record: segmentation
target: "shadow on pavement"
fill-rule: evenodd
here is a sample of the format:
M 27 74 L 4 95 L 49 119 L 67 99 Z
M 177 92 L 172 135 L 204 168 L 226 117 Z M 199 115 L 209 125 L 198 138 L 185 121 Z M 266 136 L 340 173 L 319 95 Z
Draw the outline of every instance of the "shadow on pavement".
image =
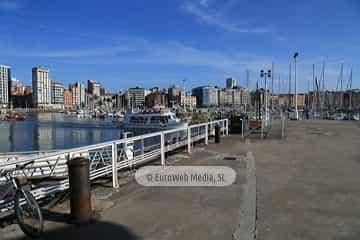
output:
M 134 240 L 143 239 L 134 234 L 131 230 L 124 226 L 108 222 L 98 221 L 94 221 L 91 223 L 86 225 L 78 226 L 72 225 L 47 231 L 45 230 L 44 235 L 37 239 L 65 240 L 82 239 L 90 240 L 94 239 L 113 239 L 130 240 Z M 18 238 L 12 238 L 13 240 L 17 240 L 28 239 L 27 237 L 22 237 Z
M 70 223 L 70 214 L 60 213 L 53 211 L 44 209 L 42 210 L 43 218 L 45 221 L 49 221 L 61 223 Z

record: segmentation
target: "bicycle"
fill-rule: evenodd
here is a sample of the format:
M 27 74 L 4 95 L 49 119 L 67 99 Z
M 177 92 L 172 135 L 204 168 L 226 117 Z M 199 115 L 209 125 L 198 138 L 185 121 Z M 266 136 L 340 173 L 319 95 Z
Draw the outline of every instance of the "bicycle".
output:
M 13 172 L 16 171 L 25 169 L 26 166 L 35 162 L 31 161 L 21 165 L 16 165 L 15 169 L 7 170 L 0 170 L 0 179 L 5 177 L 6 181 L 5 184 L 0 185 L 0 199 L 4 199 L 9 197 L 13 202 L 18 225 L 25 234 L 30 237 L 36 237 L 40 236 L 43 231 L 43 218 L 41 210 L 35 198 L 30 191 L 23 188 L 29 185 L 26 177 L 19 177 L 13 176 Z

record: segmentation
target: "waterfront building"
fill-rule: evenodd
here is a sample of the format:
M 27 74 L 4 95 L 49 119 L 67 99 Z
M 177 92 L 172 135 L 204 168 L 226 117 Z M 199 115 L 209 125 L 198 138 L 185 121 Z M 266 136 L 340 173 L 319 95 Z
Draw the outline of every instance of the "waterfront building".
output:
M 260 103 L 262 106 L 263 108 L 265 105 L 265 99 L 267 99 L 267 105 L 270 106 L 271 99 L 270 96 L 270 92 L 268 89 L 266 92 L 267 96 L 265 98 L 265 90 L 264 88 L 260 88 L 256 91 L 251 92 L 251 105 L 254 106 L 258 106 L 259 98 L 259 94 L 260 96 Z
M 359 89 L 350 89 L 352 90 L 340 91 L 332 91 L 326 90 L 324 93 L 320 91 L 310 91 L 307 95 L 306 100 L 306 104 L 311 107 L 318 108 L 333 109 L 358 109 L 360 106 L 360 94 Z
M 352 89 L 347 92 L 347 103 L 345 100 L 344 106 L 346 106 L 350 109 L 355 109 L 359 110 L 360 108 L 360 89 Z M 351 99 L 350 103 L 349 100 L 349 99 Z
M 9 101 L 9 93 L 11 77 L 11 69 L 9 66 L 1 65 L 0 66 L 0 108 L 4 108 L 8 107 Z
M 104 88 L 100 88 L 100 96 L 104 96 L 106 93 L 106 89 Z
M 64 107 L 64 88 L 63 84 L 60 83 L 55 81 L 51 81 L 51 104 L 52 104 L 54 108 L 61 109 L 65 108 Z
M 147 92 L 145 88 L 136 87 L 134 88 L 129 88 L 127 92 L 128 106 L 128 108 L 144 108 L 145 104 L 145 97 L 147 94 Z
M 101 95 L 100 93 L 101 85 L 99 81 L 92 80 L 88 80 L 88 90 L 89 94 L 93 94 L 91 95 L 99 97 Z
M 294 107 L 295 99 L 295 94 L 277 94 L 276 97 L 277 103 L 281 106 L 287 106 L 289 103 L 289 99 L 291 104 L 290 107 Z M 297 94 L 296 94 L 299 108 L 303 108 L 307 105 L 305 104 L 310 104 L 312 103 L 307 101 L 308 98 L 305 93 L 299 93 Z M 262 95 L 262 104 L 264 104 L 264 100 L 263 102 L 264 96 L 264 91 L 265 90 L 261 89 Z M 269 105 L 270 103 L 270 93 L 268 93 L 268 106 L 271 106 Z
M 217 88 L 210 86 L 202 86 L 192 89 L 192 95 L 196 97 L 197 106 L 205 107 L 218 106 L 219 101 L 218 100 L 218 88 Z
M 183 90 L 181 96 L 182 96 L 181 100 L 182 98 L 181 105 L 186 109 L 187 109 L 191 110 L 195 108 L 197 104 L 196 99 L 196 97 L 191 95 L 191 93 L 189 92 L 183 92 Z
M 31 108 L 34 106 L 33 103 L 32 87 L 30 86 L 21 87 L 23 88 L 23 91 L 21 92 L 13 92 L 11 98 L 11 103 L 14 108 Z M 13 84 L 12 86 L 14 86 Z
M 128 107 L 127 97 L 127 93 L 125 92 L 120 92 L 115 94 L 115 101 L 114 108 L 116 108 L 118 110 L 125 111 Z
M 21 81 L 15 78 L 11 78 L 11 82 L 10 87 L 11 85 L 10 92 L 10 99 L 13 96 L 20 96 L 24 95 L 24 91 L 25 89 L 22 84 Z
M 73 99 L 71 90 L 67 89 L 64 89 L 64 94 L 63 92 L 64 98 L 64 107 L 65 109 L 69 109 L 73 108 L 73 103 L 72 101 Z
M 100 96 L 91 94 L 91 92 L 90 94 L 88 90 L 86 96 L 87 107 L 92 110 L 96 108 L 100 100 Z
M 219 101 L 219 105 L 222 106 L 229 106 L 234 105 L 234 94 L 235 90 L 231 88 L 226 88 L 224 89 L 219 89 L 218 93 L 219 97 L 218 96 Z
M 165 108 L 167 105 L 167 98 L 166 94 L 158 89 L 154 90 L 153 88 L 150 93 L 145 97 L 145 104 L 146 108 Z
M 85 86 L 82 84 L 78 82 L 77 83 L 70 85 L 70 87 L 72 94 L 72 103 L 75 107 L 80 108 L 85 108 L 86 106 L 86 95 Z
M 236 80 L 234 78 L 230 77 L 226 79 L 226 88 L 230 89 L 235 87 L 236 85 Z
M 173 85 L 168 88 L 168 103 L 170 107 L 175 107 L 180 105 L 181 103 L 181 92 L 182 92 L 180 87 L 175 85 Z
M 33 90 L 32 91 L 32 86 L 25 86 L 24 89 L 24 95 L 32 94 Z
M 33 102 L 35 106 L 36 107 L 40 108 L 45 107 L 49 107 L 51 104 L 51 95 L 49 73 L 49 69 L 45 67 L 34 67 L 32 70 L 32 74 L 33 96 Z
M 235 88 L 231 88 L 219 89 L 218 93 L 219 105 L 222 106 L 249 106 L 251 102 L 250 89 L 245 88 L 238 86 L 233 87 Z
M 100 97 L 100 102 L 102 107 L 110 111 L 112 110 L 115 104 L 116 100 L 116 94 L 110 93 L 111 92 L 106 92 L 101 96 Z
M 15 108 L 32 108 L 33 106 L 33 100 L 32 93 L 25 93 L 22 95 L 13 95 L 11 99 L 12 106 Z
M 243 106 L 250 106 L 251 104 L 251 90 L 248 88 L 242 87 L 238 87 L 241 94 L 241 100 L 240 104 Z

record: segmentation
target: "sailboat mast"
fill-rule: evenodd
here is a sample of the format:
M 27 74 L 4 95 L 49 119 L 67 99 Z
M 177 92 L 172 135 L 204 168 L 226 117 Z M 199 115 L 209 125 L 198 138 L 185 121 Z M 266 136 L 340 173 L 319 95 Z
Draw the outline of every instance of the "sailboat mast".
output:
M 350 71 L 349 87 L 349 109 L 353 108 L 352 107 L 352 67 Z
M 312 67 L 313 67 L 312 79 L 313 81 L 312 86 L 313 84 L 312 97 L 312 109 L 314 109 L 314 105 L 316 97 L 315 96 L 315 65 L 314 63 Z
M 274 95 L 273 97 L 274 93 L 274 74 L 275 76 L 274 69 L 274 63 L 272 63 L 272 68 L 271 72 L 272 70 L 271 76 L 272 80 L 271 85 L 272 85 L 271 87 L 272 91 L 271 89 L 271 96 L 270 94 L 271 98 L 271 109 L 274 110 Z
M 279 80 L 278 85 L 279 89 L 278 87 L 279 90 L 278 93 L 280 96 L 281 92 L 281 78 L 279 73 L 279 77 L 278 80 Z
M 325 102 L 325 63 L 323 60 L 322 71 L 322 108 L 324 108 Z
M 323 107 L 322 105 L 323 109 L 325 105 L 326 100 L 325 102 L 326 97 L 325 92 L 325 61 L 323 61 L 322 78 L 323 76 L 322 80 L 322 84 L 323 100 Z
M 343 62 L 341 65 L 340 80 L 340 109 L 342 109 L 343 105 Z

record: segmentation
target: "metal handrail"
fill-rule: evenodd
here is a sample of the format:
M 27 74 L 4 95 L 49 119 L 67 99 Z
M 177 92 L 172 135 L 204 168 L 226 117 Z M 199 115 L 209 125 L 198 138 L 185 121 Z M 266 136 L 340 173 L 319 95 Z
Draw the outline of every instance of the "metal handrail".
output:
M 190 154 L 193 142 L 204 139 L 207 145 L 209 135 L 207 131 L 217 124 L 221 126 L 224 135 L 228 135 L 228 119 L 222 119 L 209 122 L 178 128 L 146 134 L 122 139 L 109 141 L 101 143 L 43 154 L 35 156 L 31 156 L 7 163 L 0 163 L 0 168 L 13 168 L 18 164 L 34 160 L 33 164 L 17 174 L 24 174 L 29 173 L 33 176 L 67 176 L 67 171 L 66 162 L 77 155 L 85 155 L 91 161 L 90 168 L 90 176 L 91 180 L 95 179 L 102 176 L 112 175 L 113 179 L 113 187 L 118 187 L 118 170 L 156 159 L 160 158 L 162 166 L 166 164 L 165 157 L 165 153 L 187 145 L 188 151 Z M 67 178 L 51 185 L 40 187 L 32 191 L 37 200 L 57 191 L 61 191 L 69 187 Z M 141 149 L 133 149 L 133 151 L 141 154 L 133 155 L 133 159 L 122 159 L 118 154 L 120 149 L 118 145 L 123 145 L 123 149 L 130 142 L 140 141 L 142 141 Z M 176 138 L 176 142 L 168 145 L 165 140 L 165 136 L 173 133 L 186 131 L 186 138 L 182 139 Z M 150 138 L 160 136 L 160 144 L 154 144 L 150 147 L 143 144 L 144 140 Z M 3 203 L 4 199 L 0 199 L 0 212 L 9 209 L 9 205 Z M 190 130 L 198 128 L 197 134 L 193 135 Z M 206 129 L 203 131 L 199 129 L 204 128 Z M 144 152 L 147 147 L 148 151 Z

